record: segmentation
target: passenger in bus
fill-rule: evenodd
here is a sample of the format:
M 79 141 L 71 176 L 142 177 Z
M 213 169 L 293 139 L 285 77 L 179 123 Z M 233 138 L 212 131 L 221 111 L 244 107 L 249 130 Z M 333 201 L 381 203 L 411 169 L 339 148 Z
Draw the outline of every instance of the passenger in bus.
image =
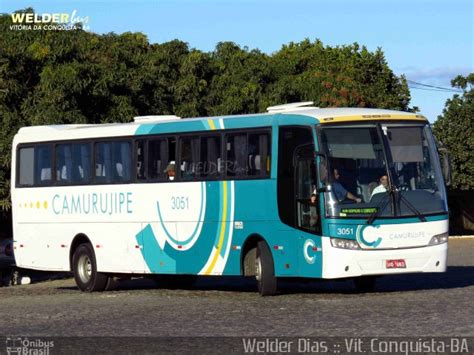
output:
M 175 164 L 174 162 L 170 162 L 170 163 L 167 167 L 165 171 L 167 175 L 168 179 L 168 180 L 173 181 L 175 178 Z
M 68 180 L 68 173 L 66 165 L 63 165 L 60 170 L 59 172 L 58 170 L 59 179 L 57 180 L 64 181 Z
M 376 194 L 380 193 L 384 193 L 388 191 L 388 179 L 387 175 L 382 175 L 379 180 L 379 184 L 378 186 L 374 188 L 371 194 L 371 199 Z
M 114 165 L 116 165 L 116 177 L 120 179 L 123 178 L 124 171 L 123 164 L 119 162 L 118 162 Z
M 339 169 L 334 169 L 333 172 L 334 179 L 332 183 L 332 188 L 335 196 L 338 201 L 341 202 L 347 199 L 351 200 L 359 204 L 362 200 L 350 192 L 346 190 L 343 186 L 339 181 L 341 175 L 340 174 L 338 170 Z
M 317 225 L 318 219 L 319 218 L 317 204 L 317 196 L 314 192 L 311 196 L 310 201 L 309 211 L 310 213 L 310 226 L 313 227 Z

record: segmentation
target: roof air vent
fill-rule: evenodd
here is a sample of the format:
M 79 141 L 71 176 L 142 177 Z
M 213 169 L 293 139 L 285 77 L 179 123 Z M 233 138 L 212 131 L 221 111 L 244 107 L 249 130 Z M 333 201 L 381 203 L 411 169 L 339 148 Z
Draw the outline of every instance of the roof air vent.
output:
M 273 113 L 298 110 L 313 108 L 319 108 L 317 107 L 311 106 L 315 103 L 312 101 L 308 101 L 306 102 L 300 102 L 290 103 L 286 104 L 267 107 L 267 112 Z
M 151 115 L 149 116 L 140 116 L 134 117 L 134 122 L 139 123 L 148 123 L 165 121 L 174 120 L 178 120 L 182 118 L 174 115 Z

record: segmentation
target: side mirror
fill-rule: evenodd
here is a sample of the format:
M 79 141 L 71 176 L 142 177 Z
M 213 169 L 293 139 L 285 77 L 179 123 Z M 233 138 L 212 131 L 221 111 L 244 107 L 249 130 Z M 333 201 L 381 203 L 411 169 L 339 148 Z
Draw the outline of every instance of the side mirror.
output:
M 441 167 L 446 186 L 450 186 L 451 184 L 451 163 L 449 153 L 447 149 L 443 147 L 439 147 L 438 152 L 440 159 Z

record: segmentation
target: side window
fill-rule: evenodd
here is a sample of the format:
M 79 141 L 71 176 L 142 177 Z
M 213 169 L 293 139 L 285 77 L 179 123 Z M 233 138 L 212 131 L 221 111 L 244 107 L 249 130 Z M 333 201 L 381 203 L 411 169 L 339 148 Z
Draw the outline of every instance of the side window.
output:
M 84 183 L 90 181 L 91 175 L 91 151 L 90 144 L 61 144 L 56 146 L 56 181 L 60 183 Z
M 223 163 L 221 155 L 221 137 L 218 135 L 212 136 L 205 136 L 201 137 L 200 149 L 200 153 L 199 172 L 201 177 L 206 178 L 216 178 L 222 174 L 222 170 Z
M 249 134 L 248 139 L 248 175 L 259 177 L 268 176 L 270 172 L 270 141 L 268 133 L 256 133 L 254 134 Z
M 144 140 L 140 140 L 136 142 L 136 177 L 138 181 L 142 181 L 146 180 L 145 163 L 145 147 L 147 142 Z
M 226 134 L 226 173 L 228 177 L 264 177 L 269 176 L 270 172 L 271 153 L 270 140 L 270 135 L 266 132 Z
M 116 182 L 129 182 L 131 178 L 131 143 L 123 141 L 124 142 L 100 142 L 96 144 L 95 176 L 97 182 L 109 183 Z
M 200 173 L 201 167 L 199 163 L 200 153 L 200 137 L 181 137 L 180 140 L 180 174 L 181 180 L 193 180 L 198 177 Z
M 35 185 L 46 185 L 52 183 L 52 147 L 49 145 L 40 145 L 35 147 L 35 157 L 34 161 L 35 173 Z
M 113 157 L 112 164 L 113 180 L 116 182 L 129 182 L 131 179 L 131 171 L 132 173 L 131 164 L 131 142 L 112 142 L 113 150 Z
M 72 178 L 72 183 L 85 183 L 90 181 L 92 176 L 91 171 L 92 156 L 91 151 L 91 144 L 85 143 L 87 144 L 72 144 L 72 161 L 73 161 L 71 174 Z
M 106 143 L 97 143 L 95 153 L 95 176 L 97 182 L 108 183 L 112 182 L 112 145 L 111 141 Z
M 295 151 L 295 178 L 296 186 L 295 193 L 297 212 L 297 227 L 318 233 L 320 224 L 319 221 L 319 214 L 318 198 L 316 192 L 316 171 L 314 155 L 314 145 L 306 145 Z
M 59 182 L 68 183 L 71 181 L 72 161 L 72 154 L 71 150 L 72 144 L 62 144 L 56 146 L 56 181 Z
M 20 148 L 18 156 L 19 160 L 18 165 L 19 163 L 18 175 L 19 173 L 18 183 L 23 186 L 34 186 L 34 147 L 29 148 Z
M 175 155 L 176 147 L 176 140 L 172 137 L 167 138 L 161 138 L 148 141 L 148 160 L 147 164 L 148 170 L 147 169 L 148 178 L 152 180 L 159 180 L 163 181 L 170 180 L 174 180 L 176 159 Z
M 247 162 L 248 158 L 247 153 L 247 133 L 238 133 L 236 134 L 230 134 L 226 135 L 226 175 L 229 177 L 243 177 L 247 175 Z

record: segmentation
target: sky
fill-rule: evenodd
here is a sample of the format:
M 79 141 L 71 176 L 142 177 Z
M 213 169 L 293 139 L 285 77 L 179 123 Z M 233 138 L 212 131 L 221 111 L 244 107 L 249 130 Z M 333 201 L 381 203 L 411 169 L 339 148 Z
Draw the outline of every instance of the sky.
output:
M 88 25 L 91 32 L 104 33 L 142 32 L 146 34 L 151 43 L 160 43 L 175 39 L 187 42 L 191 47 L 211 52 L 219 41 L 232 41 L 243 47 L 257 48 L 266 53 L 271 54 L 290 42 L 298 42 L 306 38 L 312 40 L 319 39 L 326 45 L 345 45 L 357 42 L 372 51 L 381 47 L 391 69 L 398 75 L 405 74 L 407 79 L 424 84 L 451 88 L 450 80 L 459 74 L 466 75 L 474 71 L 474 1 L 470 0 L 353 0 L 240 0 L 99 0 L 0 0 L 0 13 L 9 13 L 22 8 L 33 7 L 37 13 L 66 12 L 71 14 L 74 9 L 79 17 L 89 17 Z M 433 91 L 426 87 L 422 89 L 411 88 L 411 106 L 418 106 L 423 114 L 432 122 L 442 113 L 445 103 L 454 93 L 443 91 Z

